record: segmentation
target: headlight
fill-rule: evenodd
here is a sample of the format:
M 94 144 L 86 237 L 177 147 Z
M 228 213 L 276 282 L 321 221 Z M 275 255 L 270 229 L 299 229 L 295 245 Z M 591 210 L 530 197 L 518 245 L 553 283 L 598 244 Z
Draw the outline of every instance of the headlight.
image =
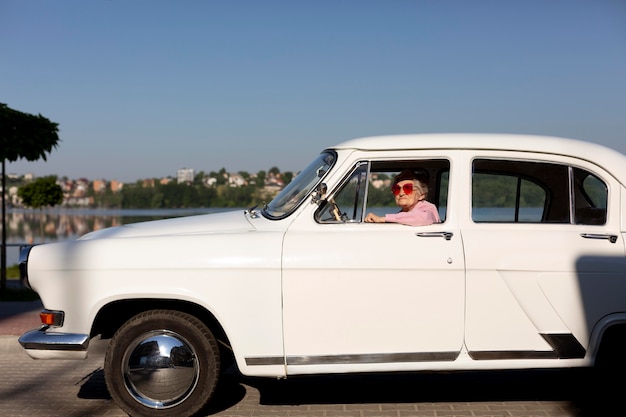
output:
M 20 273 L 20 278 L 22 285 L 30 289 L 30 286 L 28 280 L 28 269 L 27 267 L 29 254 L 33 246 L 32 244 L 27 246 L 21 246 L 19 255 L 18 266 Z

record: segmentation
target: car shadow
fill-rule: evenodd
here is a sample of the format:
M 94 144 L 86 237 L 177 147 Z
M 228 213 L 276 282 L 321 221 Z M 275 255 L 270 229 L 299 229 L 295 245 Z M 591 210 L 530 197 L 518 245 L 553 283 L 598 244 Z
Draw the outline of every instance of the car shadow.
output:
M 246 388 L 242 383 L 242 379 L 239 374 L 231 372 L 226 372 L 221 379 L 220 382 L 208 407 L 204 412 L 208 414 L 214 414 L 232 407 L 236 405 L 244 399 L 246 394 Z M 81 385 L 77 395 L 79 399 L 100 400 L 111 400 L 112 398 L 107 387 L 103 368 L 98 368 L 91 373 L 87 375 L 80 381 Z
M 572 416 L 602 415 L 601 411 L 615 410 L 622 397 L 617 392 L 618 387 L 613 388 L 594 369 L 567 369 L 563 370 L 544 370 L 405 373 L 356 375 L 333 375 L 318 377 L 300 377 L 282 380 L 243 378 L 243 382 L 258 389 L 260 393 L 261 405 L 338 404 L 398 403 L 477 402 L 552 401 L 568 402 Z
M 386 404 L 456 402 L 470 403 L 477 402 L 556 401 L 568 403 L 568 416 L 604 415 L 620 408 L 621 396 L 617 391 L 619 383 L 611 385 L 593 369 L 566 369 L 562 370 L 523 370 L 519 371 L 441 372 L 340 375 L 293 377 L 283 380 L 246 377 L 233 370 L 229 370 L 224 374 L 204 415 L 210 415 L 222 412 L 236 406 L 245 399 L 249 386 L 259 391 L 260 405 L 291 406 L 310 404 L 368 404 L 375 403 Z M 103 370 L 99 368 L 85 378 L 78 394 L 78 398 L 110 400 L 111 396 L 106 387 Z

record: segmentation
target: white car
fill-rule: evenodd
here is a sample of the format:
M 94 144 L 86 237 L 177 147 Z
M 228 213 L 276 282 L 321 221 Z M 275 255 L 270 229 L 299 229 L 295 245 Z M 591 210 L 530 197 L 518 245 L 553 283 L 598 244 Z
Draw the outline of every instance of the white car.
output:
M 364 138 L 348 141 L 324 150 L 268 204 L 247 210 L 132 224 L 93 232 L 73 241 L 34 246 L 21 252 L 22 279 L 42 297 L 44 326 L 21 335 L 20 343 L 32 358 L 86 358 L 91 338 L 110 338 L 104 368 L 108 390 L 120 407 L 132 415 L 190 415 L 200 412 L 210 400 L 222 371 L 233 364 L 243 375 L 279 378 L 305 374 L 587 367 L 622 359 L 626 330 L 626 155 L 596 144 L 561 138 L 518 135 L 474 134 L 429 134 Z M 363 222 L 367 213 L 389 214 L 398 210 L 390 189 L 392 176 L 405 169 L 420 170 L 428 175 L 429 201 L 436 205 L 442 222 L 424 226 Z

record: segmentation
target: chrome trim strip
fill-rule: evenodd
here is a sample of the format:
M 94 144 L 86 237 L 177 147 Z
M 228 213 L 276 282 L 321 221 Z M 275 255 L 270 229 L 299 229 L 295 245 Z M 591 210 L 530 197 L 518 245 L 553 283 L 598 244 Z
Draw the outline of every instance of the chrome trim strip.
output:
M 337 364 L 389 363 L 412 362 L 439 361 L 454 361 L 458 356 L 460 352 L 422 352 L 416 353 L 408 352 L 406 353 L 378 354 L 342 355 L 301 356 L 291 356 L 287 357 L 287 365 L 314 365 Z
M 86 351 L 89 343 L 89 335 L 85 334 L 65 333 L 46 333 L 49 326 L 44 325 L 37 329 L 29 331 L 20 336 L 18 340 L 21 345 L 24 349 L 43 350 L 55 350 L 78 351 Z
M 460 352 L 408 352 L 406 353 L 376 354 L 348 355 L 293 356 L 286 357 L 286 365 L 313 365 L 383 363 L 454 361 L 458 358 Z M 586 350 L 572 334 L 540 334 L 555 350 L 547 351 L 530 351 L 526 350 L 514 351 L 468 351 L 469 356 L 475 360 L 507 360 L 514 359 L 518 360 L 529 359 L 573 359 L 584 358 Z M 246 364 L 251 366 L 264 365 L 281 365 L 285 364 L 282 357 L 252 357 L 246 359 Z
M 276 357 L 255 357 L 245 358 L 246 365 L 252 366 L 261 365 L 284 365 L 284 359 L 281 355 Z
M 339 364 L 391 363 L 410 362 L 441 361 L 454 361 L 458 356 L 460 352 L 425 352 L 421 353 L 403 353 L 381 354 L 345 355 L 296 356 L 288 356 L 286 359 L 286 365 L 316 365 Z M 260 365 L 284 365 L 285 363 L 282 357 L 252 357 L 245 359 L 247 365 L 253 366 Z

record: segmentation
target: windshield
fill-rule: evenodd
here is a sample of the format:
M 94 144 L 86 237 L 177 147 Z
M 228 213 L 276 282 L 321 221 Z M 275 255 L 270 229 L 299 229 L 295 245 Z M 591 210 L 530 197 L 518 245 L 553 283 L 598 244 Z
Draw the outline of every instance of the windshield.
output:
M 285 217 L 301 204 L 304 200 L 319 183 L 332 166 L 336 160 L 336 155 L 332 152 L 328 151 L 324 151 L 311 163 L 292 180 L 263 210 L 264 216 L 273 219 Z

